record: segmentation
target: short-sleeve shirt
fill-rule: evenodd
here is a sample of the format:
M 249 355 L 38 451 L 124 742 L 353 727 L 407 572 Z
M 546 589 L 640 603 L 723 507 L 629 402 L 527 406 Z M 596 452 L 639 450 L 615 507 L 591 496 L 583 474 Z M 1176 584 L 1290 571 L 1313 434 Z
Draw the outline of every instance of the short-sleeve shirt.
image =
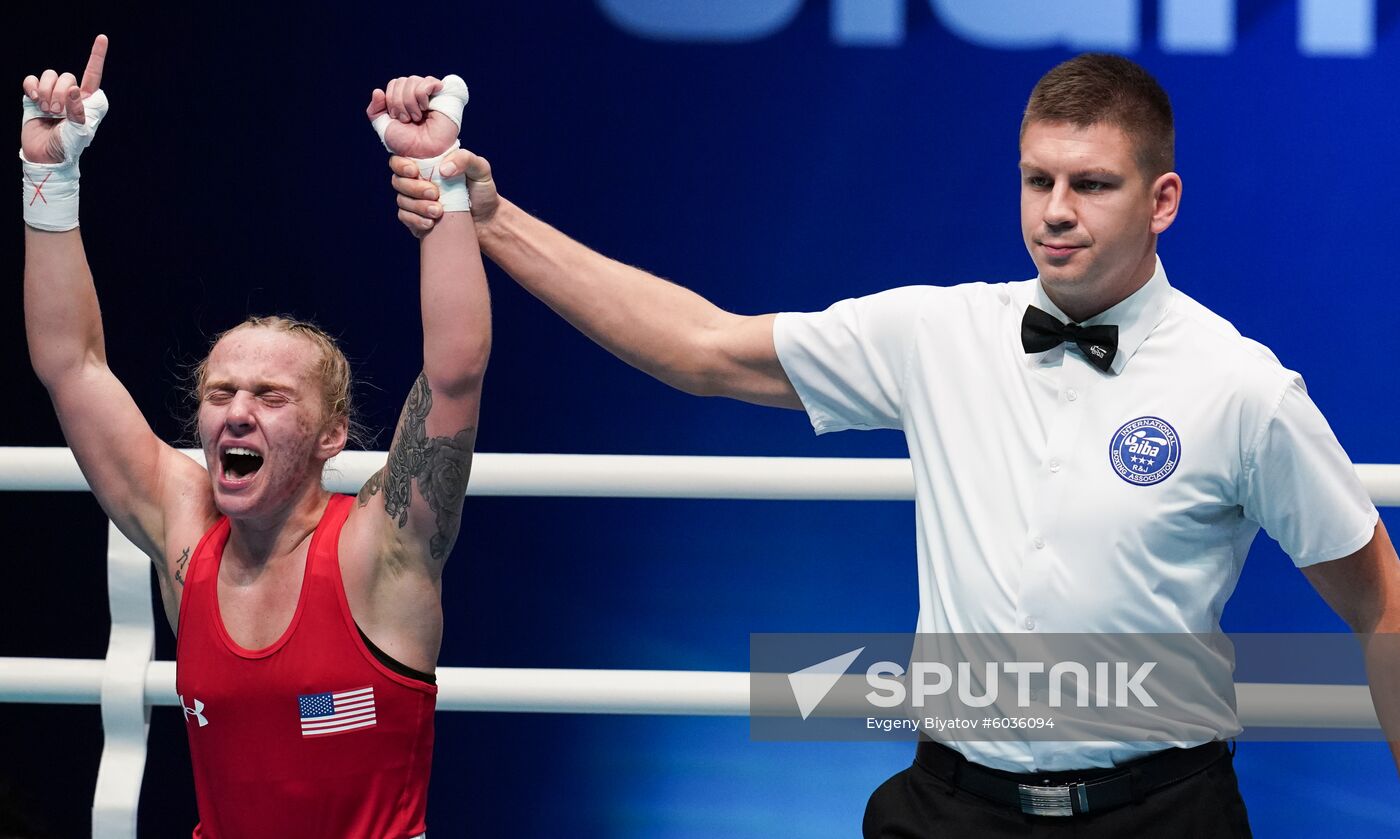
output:
M 920 633 L 1213 633 L 1239 577 L 1250 544 L 1261 525 L 1301 567 L 1346 556 L 1368 544 L 1379 516 L 1345 453 L 1296 373 L 1283 367 L 1269 350 L 1170 285 L 1159 260 L 1153 277 L 1136 293 L 1082 325 L 1117 324 L 1119 349 L 1108 373 L 1095 368 L 1074 344 L 1028 355 L 1020 343 L 1020 324 L 1029 304 L 1068 322 L 1038 281 L 907 287 L 837 303 L 821 313 L 781 313 L 773 327 L 776 351 L 818 434 L 847 429 L 903 429 L 915 477 Z M 1116 765 L 1162 745 L 989 742 L 956 744 L 971 760 L 1010 771 L 1043 771 Z M 1207 674 L 1222 696 L 1234 697 L 1229 672 Z

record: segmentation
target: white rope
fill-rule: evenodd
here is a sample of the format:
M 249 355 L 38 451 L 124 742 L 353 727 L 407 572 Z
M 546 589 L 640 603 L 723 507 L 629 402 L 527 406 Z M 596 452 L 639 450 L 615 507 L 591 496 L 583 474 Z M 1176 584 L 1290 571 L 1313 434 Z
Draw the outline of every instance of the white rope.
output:
M 40 704 L 97 704 L 100 700 L 102 679 L 105 666 L 105 660 L 27 657 L 0 658 L 0 701 Z
M 438 667 L 436 671 L 439 687 L 437 706 L 442 711 L 627 714 L 717 716 L 746 716 L 750 714 L 749 672 Z M 1311 685 L 1242 683 L 1236 685 L 1241 723 L 1249 727 L 1380 729 L 1366 685 Z M 100 699 L 101 660 L 0 658 L 0 702 L 96 704 Z M 145 695 L 149 705 L 176 706 L 174 661 L 154 661 L 146 674 Z
M 535 454 L 476 453 L 468 495 L 481 496 L 628 497 L 803 500 L 913 500 L 911 461 L 901 458 L 747 457 Z M 57 447 L 0 447 L 0 490 L 47 491 L 87 491 L 87 485 L 69 449 Z M 345 452 L 327 465 L 326 486 L 336 492 L 356 492 L 371 475 L 385 464 L 387 452 Z M 1400 506 L 1400 464 L 1356 464 L 1358 474 L 1377 506 Z M 199 450 L 181 450 L 202 464 Z

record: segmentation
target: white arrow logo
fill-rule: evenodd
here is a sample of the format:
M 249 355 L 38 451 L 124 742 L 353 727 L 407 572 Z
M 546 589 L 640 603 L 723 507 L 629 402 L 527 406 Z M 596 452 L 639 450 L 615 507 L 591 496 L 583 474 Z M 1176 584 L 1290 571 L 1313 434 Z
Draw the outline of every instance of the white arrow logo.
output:
M 820 703 L 835 686 L 846 671 L 866 647 L 861 647 L 813 665 L 788 675 L 788 679 L 803 720 L 807 719 Z

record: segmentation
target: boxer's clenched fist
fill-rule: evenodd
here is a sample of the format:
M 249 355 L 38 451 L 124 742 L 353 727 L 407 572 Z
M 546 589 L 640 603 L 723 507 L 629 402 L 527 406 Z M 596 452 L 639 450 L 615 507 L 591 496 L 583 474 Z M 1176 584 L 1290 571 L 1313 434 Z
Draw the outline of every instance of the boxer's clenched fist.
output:
M 390 152 L 420 159 L 432 158 L 448 150 L 457 141 L 462 111 L 467 99 L 466 85 L 453 75 L 441 80 L 434 77 L 409 76 L 392 79 L 384 89 L 374 89 L 366 113 Z

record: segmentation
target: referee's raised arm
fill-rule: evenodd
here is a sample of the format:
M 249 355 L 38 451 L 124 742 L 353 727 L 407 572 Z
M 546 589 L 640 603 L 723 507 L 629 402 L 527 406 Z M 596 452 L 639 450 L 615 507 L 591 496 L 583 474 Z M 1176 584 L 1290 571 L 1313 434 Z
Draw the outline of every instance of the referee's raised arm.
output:
M 628 364 L 684 392 L 705 396 L 723 396 L 763 405 L 801 410 L 802 404 L 778 360 L 773 341 L 773 315 L 741 316 L 723 310 L 693 291 L 593 251 L 498 195 L 489 162 L 465 150 L 458 150 L 443 164 L 443 173 L 465 171 L 472 199 L 472 210 L 482 251 L 522 286 L 590 338 Z M 399 192 L 400 217 L 410 229 L 427 230 L 436 221 L 430 213 L 433 190 L 409 160 L 397 157 L 391 160 L 393 187 Z

